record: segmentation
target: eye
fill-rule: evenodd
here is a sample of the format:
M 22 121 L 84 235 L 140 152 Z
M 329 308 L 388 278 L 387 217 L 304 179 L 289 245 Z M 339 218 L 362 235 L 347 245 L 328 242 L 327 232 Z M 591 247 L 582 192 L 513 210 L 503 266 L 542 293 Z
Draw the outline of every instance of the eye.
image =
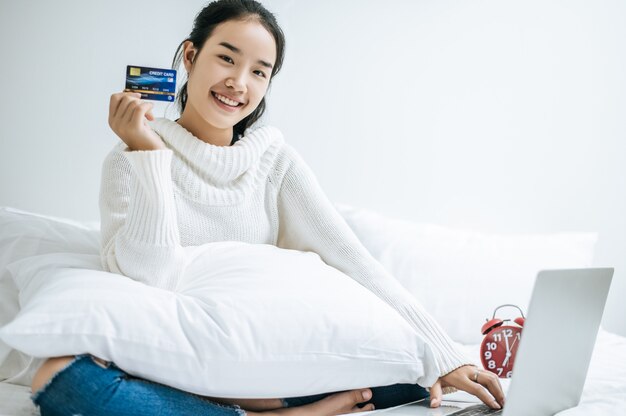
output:
M 232 59 L 228 56 L 224 55 L 219 55 L 219 59 L 220 58 L 227 62 L 233 63 Z
M 263 71 L 257 70 L 258 71 L 254 71 L 254 72 L 259 74 L 261 77 L 265 78 L 267 77 L 265 73 Z

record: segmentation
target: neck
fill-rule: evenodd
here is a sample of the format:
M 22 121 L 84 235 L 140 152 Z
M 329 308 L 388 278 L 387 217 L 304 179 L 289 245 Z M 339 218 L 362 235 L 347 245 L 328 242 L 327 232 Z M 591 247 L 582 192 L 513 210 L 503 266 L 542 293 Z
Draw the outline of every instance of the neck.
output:
M 233 135 L 233 127 L 229 127 L 224 129 L 213 126 L 204 120 L 200 116 L 192 107 L 187 105 L 181 116 L 176 122 L 197 138 L 206 143 L 217 146 L 229 146 L 231 143 Z

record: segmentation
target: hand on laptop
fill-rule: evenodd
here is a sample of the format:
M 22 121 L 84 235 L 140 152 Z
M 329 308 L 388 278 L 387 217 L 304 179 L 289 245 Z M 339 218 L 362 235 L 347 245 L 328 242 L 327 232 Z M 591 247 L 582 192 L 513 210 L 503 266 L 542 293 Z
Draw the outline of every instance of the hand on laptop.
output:
M 505 397 L 498 378 L 496 375 L 488 371 L 483 371 L 474 366 L 467 365 L 459 368 L 438 379 L 438 381 L 430 388 L 431 402 L 431 407 L 439 407 L 442 400 L 442 389 L 446 387 L 453 387 L 459 390 L 462 390 L 476 396 L 488 406 L 494 409 L 499 409 L 504 406 Z

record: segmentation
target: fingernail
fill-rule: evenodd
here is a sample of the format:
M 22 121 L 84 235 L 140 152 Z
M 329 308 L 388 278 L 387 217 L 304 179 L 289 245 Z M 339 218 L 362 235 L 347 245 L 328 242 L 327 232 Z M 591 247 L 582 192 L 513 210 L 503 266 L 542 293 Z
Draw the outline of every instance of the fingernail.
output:
M 430 403 L 431 407 L 433 407 L 437 405 L 438 404 L 438 400 L 435 398 L 433 398 Z
M 364 391 L 362 394 L 362 395 L 365 400 L 369 400 L 371 397 L 371 392 L 369 391 Z
M 494 401 L 492 404 L 492 408 L 493 407 L 496 409 L 501 409 L 501 407 L 498 403 Z

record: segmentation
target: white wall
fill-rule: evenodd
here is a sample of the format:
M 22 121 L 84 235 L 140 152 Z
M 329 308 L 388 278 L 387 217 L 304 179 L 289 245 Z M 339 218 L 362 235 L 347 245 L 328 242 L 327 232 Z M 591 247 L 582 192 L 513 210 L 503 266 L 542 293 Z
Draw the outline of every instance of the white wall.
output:
M 596 265 L 616 266 L 616 273 L 605 316 L 605 328 L 626 335 L 626 243 L 626 127 L 622 118 L 626 113 L 626 1 L 543 0 L 399 1 L 380 2 L 357 0 L 303 2 L 270 0 L 264 2 L 277 16 L 287 36 L 287 54 L 284 67 L 270 90 L 267 122 L 279 126 L 312 167 L 331 199 L 409 219 L 497 232 L 599 231 Z M 168 66 L 179 42 L 189 33 L 194 16 L 206 2 L 124 1 L 0 1 L 0 76 L 3 94 L 0 107 L 0 204 L 82 220 L 98 220 L 97 203 L 101 160 L 117 140 L 107 127 L 108 96 L 123 89 L 125 65 Z

